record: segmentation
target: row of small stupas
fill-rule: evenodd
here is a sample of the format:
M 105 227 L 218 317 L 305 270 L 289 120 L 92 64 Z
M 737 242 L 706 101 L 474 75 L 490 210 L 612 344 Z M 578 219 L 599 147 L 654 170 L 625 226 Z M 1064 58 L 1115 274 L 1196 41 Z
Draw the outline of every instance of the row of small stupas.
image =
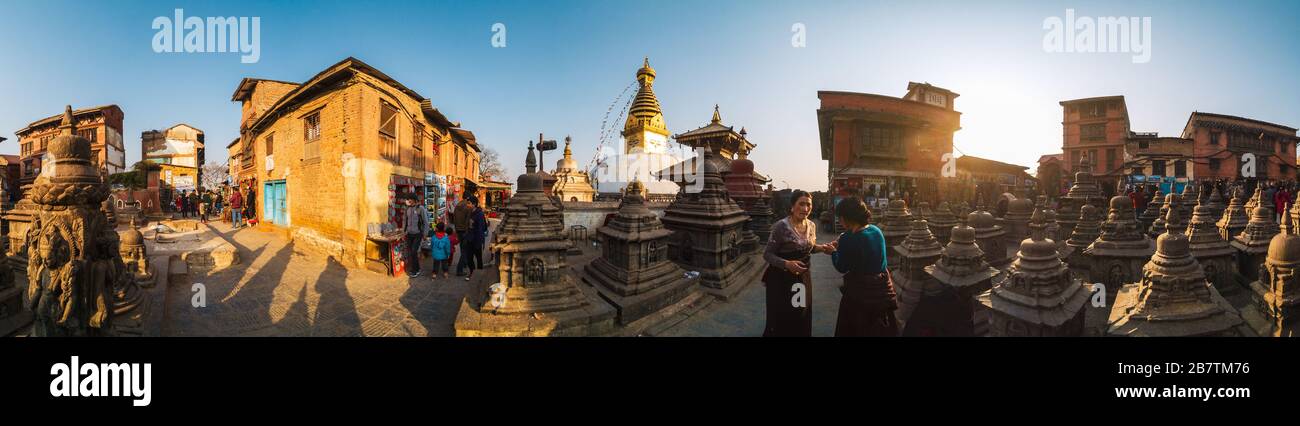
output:
M 1069 193 L 1059 202 L 1064 215 L 1059 221 L 1042 196 L 1036 205 L 1024 198 L 1012 201 L 1004 218 L 995 219 L 981 207 L 967 214 L 965 205 L 952 209 L 945 202 L 933 211 L 923 202 L 914 216 L 902 201 L 892 202 L 882 222 L 900 300 L 898 316 L 906 335 L 1076 336 L 1096 334 L 1085 331 L 1085 315 L 1106 315 L 1103 334 L 1115 336 L 1223 336 L 1244 335 L 1293 336 L 1297 295 L 1295 269 L 1300 263 L 1300 240 L 1291 223 L 1300 223 L 1300 210 L 1285 212 L 1282 229 L 1273 221 L 1274 209 L 1259 201 L 1260 192 L 1247 202 L 1238 191 L 1226 207 L 1217 191 L 1201 195 L 1192 184 L 1181 194 L 1170 194 L 1147 208 L 1149 224 L 1136 217 L 1130 198 L 1119 196 L 1109 200 L 1104 221 L 1097 206 L 1105 202 L 1089 172 L 1079 172 Z M 1252 303 L 1239 313 L 1223 296 L 1247 289 Z M 1020 240 L 1019 249 L 1009 258 L 1003 255 L 1006 240 Z M 1249 222 L 1244 221 L 1246 209 L 1252 212 Z
M 554 336 L 637 335 L 679 312 L 713 298 L 727 299 L 757 280 L 764 267 L 760 242 L 771 227 L 770 196 L 763 190 L 751 161 L 743 157 L 731 161 L 725 181 L 712 152 L 706 149 L 703 154 L 702 191 L 680 191 L 661 219 L 646 207 L 646 185 L 635 180 L 627 184 L 616 215 L 596 231 L 601 254 L 582 268 L 570 268 L 569 259 L 575 244 L 566 235 L 560 197 L 547 196 L 531 145 L 524 174 L 518 177 L 516 194 L 507 202 L 491 248 L 498 258 L 498 280 L 473 288 L 463 302 L 455 322 L 457 336 Z

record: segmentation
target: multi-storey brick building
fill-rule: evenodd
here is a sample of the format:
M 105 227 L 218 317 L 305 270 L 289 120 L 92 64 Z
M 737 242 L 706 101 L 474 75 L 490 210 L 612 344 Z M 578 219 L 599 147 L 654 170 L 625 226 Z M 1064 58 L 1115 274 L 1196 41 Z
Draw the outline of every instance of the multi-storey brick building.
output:
M 202 165 L 205 160 L 204 132 L 187 124 L 178 124 L 164 130 L 148 130 L 141 134 L 143 160 L 160 165 L 160 180 L 164 185 L 159 196 L 162 203 L 171 203 L 173 193 L 181 191 L 191 192 L 200 188 L 202 180 Z
M 354 58 L 347 58 L 300 84 L 244 78 L 231 99 L 244 103 L 240 139 L 227 147 L 237 158 L 238 176 L 244 189 L 252 182 L 257 219 L 264 225 L 282 228 L 299 244 L 325 251 L 356 267 L 374 258 L 385 257 L 367 238 L 370 225 L 401 223 L 402 210 L 394 198 L 401 193 L 422 194 L 428 173 L 438 172 L 441 165 L 458 179 L 477 180 L 478 151 L 471 134 L 452 122 L 422 96 L 378 70 Z
M 1193 152 L 1197 160 L 1193 168 L 1197 178 L 1224 179 L 1234 179 L 1242 176 L 1242 155 L 1248 153 L 1255 154 L 1256 177 L 1262 180 L 1288 180 L 1296 178 L 1297 159 L 1296 147 L 1300 140 L 1297 136 L 1297 129 L 1290 127 L 1242 117 L 1202 112 L 1192 112 L 1183 130 L 1182 137 L 1193 141 Z
M 858 191 L 868 196 L 888 197 L 891 192 L 902 198 L 904 191 L 919 192 L 922 199 L 937 199 L 943 154 L 953 152 L 953 133 L 960 129 L 960 113 L 954 110 L 953 103 L 958 94 L 929 84 L 909 82 L 907 95 L 901 98 L 874 94 L 831 91 L 818 91 L 821 107 L 817 112 L 822 158 L 828 161 L 829 191 L 842 196 Z
M 1122 180 L 1126 173 L 1124 169 L 1124 154 L 1125 144 L 1130 135 L 1130 125 L 1124 96 L 1107 96 L 1063 101 L 1059 103 L 1063 108 L 1063 141 L 1062 150 L 1066 158 L 1068 175 L 1072 176 L 1078 169 L 1081 159 L 1088 157 L 1093 168 L 1092 172 L 1103 187 L 1112 189 Z
M 119 173 L 125 170 L 125 154 L 122 137 L 123 121 L 124 116 L 122 110 L 116 105 L 108 105 L 77 110 L 73 112 L 77 133 L 91 142 L 92 157 L 103 174 Z M 20 157 L 23 168 L 22 185 L 31 184 L 40 173 L 48 145 L 58 134 L 58 127 L 63 117 L 61 113 L 32 122 L 26 127 L 15 132 L 20 146 Z

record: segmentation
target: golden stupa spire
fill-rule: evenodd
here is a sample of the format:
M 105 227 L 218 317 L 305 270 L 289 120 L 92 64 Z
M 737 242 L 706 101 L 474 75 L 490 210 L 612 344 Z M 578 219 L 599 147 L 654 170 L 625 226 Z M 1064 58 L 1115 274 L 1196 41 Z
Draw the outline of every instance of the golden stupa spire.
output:
M 565 141 L 565 149 L 563 154 L 565 159 L 571 158 L 572 154 L 570 144 L 571 146 L 571 136 L 566 136 Z
M 640 128 L 656 130 L 660 133 L 667 134 L 667 130 L 659 103 L 653 91 L 653 85 L 656 75 L 655 70 L 650 66 L 646 57 L 641 68 L 635 74 L 640 87 L 633 100 L 625 121 L 625 135 Z
M 719 107 L 716 103 L 715 106 L 715 110 L 714 110 L 711 122 L 713 124 L 720 124 L 721 122 Z

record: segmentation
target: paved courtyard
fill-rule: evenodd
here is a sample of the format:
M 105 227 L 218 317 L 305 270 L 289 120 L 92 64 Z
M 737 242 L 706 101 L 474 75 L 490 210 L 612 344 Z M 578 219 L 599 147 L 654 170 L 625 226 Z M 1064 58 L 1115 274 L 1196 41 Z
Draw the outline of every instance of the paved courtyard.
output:
M 213 273 L 191 272 L 189 282 L 205 285 L 207 307 L 192 307 L 190 283 L 174 283 L 169 287 L 163 332 L 166 336 L 454 336 L 454 318 L 470 283 L 459 277 L 431 280 L 428 275 L 429 264 L 423 265 L 426 272 L 420 278 L 390 277 L 366 270 L 345 268 L 338 259 L 299 248 L 276 232 L 255 228 L 232 230 L 227 223 L 209 223 L 214 234 L 237 247 L 242 263 Z M 752 283 L 729 302 L 718 301 L 655 334 L 663 336 L 760 336 L 764 326 L 763 284 Z M 826 255 L 813 257 L 814 336 L 832 336 L 839 297 L 838 276 Z M 475 280 L 495 279 L 495 270 L 487 274 L 476 274 Z M 819 239 L 833 238 L 833 234 L 822 234 Z

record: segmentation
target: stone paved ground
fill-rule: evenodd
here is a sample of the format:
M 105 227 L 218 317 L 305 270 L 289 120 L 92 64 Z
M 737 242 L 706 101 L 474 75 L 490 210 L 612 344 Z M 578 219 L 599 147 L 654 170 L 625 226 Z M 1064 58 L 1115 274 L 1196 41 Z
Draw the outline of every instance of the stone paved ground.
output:
M 163 334 L 169 336 L 452 336 L 454 320 L 469 283 L 458 277 L 433 281 L 428 278 L 429 264 L 423 265 L 426 272 L 421 278 L 389 277 L 371 271 L 346 268 L 336 259 L 298 248 L 278 234 L 255 228 L 232 231 L 228 224 L 212 222 L 212 231 L 238 248 L 241 264 L 209 274 L 193 274 L 191 281 L 206 285 L 207 307 L 194 309 L 189 302 L 192 294 L 188 282 L 170 285 Z M 760 336 L 764 327 L 765 300 L 763 283 L 755 281 L 728 302 L 717 301 L 657 334 L 663 336 Z M 825 254 L 813 256 L 814 336 L 832 336 L 839 299 L 839 276 Z M 821 233 L 819 241 L 829 241 L 835 234 Z M 496 274 L 477 274 L 476 279 L 494 278 Z
M 420 278 L 391 277 L 365 270 L 345 268 L 337 259 L 300 249 L 278 234 L 255 228 L 232 230 L 228 224 L 212 222 L 213 232 L 234 245 L 240 253 L 241 264 L 209 274 L 192 274 L 191 281 L 206 285 L 207 307 L 192 308 L 190 284 L 178 283 L 170 285 L 163 334 L 170 336 L 449 336 L 454 334 L 452 326 L 461 298 L 470 284 L 461 278 L 430 280 L 427 272 L 430 266 L 425 262 L 425 274 Z M 488 274 L 477 274 L 476 279 L 486 278 Z
M 660 333 L 661 336 L 713 337 L 718 336 L 761 336 L 765 326 L 765 288 L 761 282 L 754 282 L 743 290 L 734 298 L 726 302 L 716 301 L 700 312 Z M 813 321 L 813 336 L 833 336 L 840 295 L 839 288 L 841 275 L 835 270 L 828 255 L 818 254 L 812 257 L 813 289 L 812 293 Z M 823 231 L 819 228 L 818 242 L 831 242 L 838 234 Z

